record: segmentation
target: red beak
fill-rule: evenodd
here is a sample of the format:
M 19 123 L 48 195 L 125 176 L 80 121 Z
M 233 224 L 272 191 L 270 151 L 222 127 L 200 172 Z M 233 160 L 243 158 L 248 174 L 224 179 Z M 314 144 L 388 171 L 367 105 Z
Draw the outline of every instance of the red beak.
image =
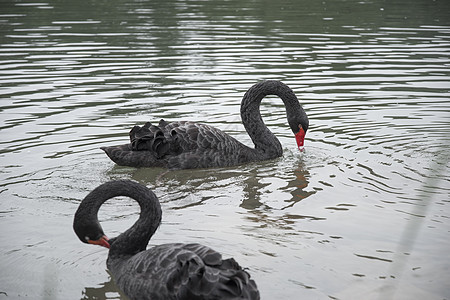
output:
M 110 248 L 110 244 L 108 242 L 109 239 L 105 236 L 102 236 L 100 239 L 96 240 L 88 240 L 89 245 L 90 244 L 99 245 L 105 247 L 109 249 Z
M 296 142 L 297 140 L 298 149 L 301 151 L 303 151 L 303 148 L 305 136 L 306 133 L 305 132 L 301 126 L 300 124 L 299 126 L 299 131 L 295 134 Z

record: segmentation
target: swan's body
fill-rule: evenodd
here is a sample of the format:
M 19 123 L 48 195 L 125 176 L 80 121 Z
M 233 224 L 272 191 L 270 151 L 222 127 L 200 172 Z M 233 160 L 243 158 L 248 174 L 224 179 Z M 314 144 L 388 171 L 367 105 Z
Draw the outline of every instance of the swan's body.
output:
M 286 85 L 279 81 L 263 81 L 253 86 L 245 93 L 241 105 L 241 118 L 246 130 L 255 144 L 255 148 L 248 147 L 217 128 L 204 124 L 186 121 L 168 123 L 163 120 L 156 126 L 147 122 L 143 127 L 135 126 L 130 132 L 130 144 L 106 147 L 101 147 L 111 159 L 119 165 L 138 167 L 162 167 L 172 169 L 184 169 L 231 166 L 253 161 L 259 161 L 271 159 L 281 156 L 283 151 L 280 142 L 264 123 L 261 117 L 259 109 L 262 99 L 268 95 L 278 95 L 285 104 L 288 122 L 297 139 L 299 148 L 303 146 L 304 136 L 309 126 L 309 120 L 293 91 Z
M 221 254 L 208 247 L 198 244 L 184 244 L 178 243 L 161 245 L 145 250 L 150 239 L 161 222 L 161 210 L 159 202 L 154 193 L 141 184 L 125 180 L 107 182 L 93 190 L 81 203 L 75 215 L 74 224 L 74 230 L 82 242 L 100 245 L 110 248 L 107 261 L 107 265 L 118 287 L 131 299 L 148 299 L 155 300 L 178 299 L 259 299 L 259 293 L 255 283 L 247 272 L 242 269 L 233 258 L 223 260 Z M 105 236 L 97 218 L 97 213 L 101 205 L 108 199 L 117 196 L 129 196 L 138 202 L 141 208 L 140 217 L 132 227 L 117 237 L 109 240 Z

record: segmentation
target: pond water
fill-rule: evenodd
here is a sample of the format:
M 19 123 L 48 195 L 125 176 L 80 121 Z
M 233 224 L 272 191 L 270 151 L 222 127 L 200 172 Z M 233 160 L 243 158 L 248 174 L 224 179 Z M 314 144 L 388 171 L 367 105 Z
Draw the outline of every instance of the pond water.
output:
M 426 1 L 337 1 L 236 1 L 165 0 L 155 1 L 23 1 L 1 1 L 0 24 L 0 91 L 1 98 L 0 197 L 0 299 L 123 299 L 106 269 L 107 250 L 80 243 L 72 229 L 73 213 L 86 194 L 102 183 L 116 178 L 136 180 L 155 191 L 163 206 L 163 223 L 149 245 L 171 242 L 200 242 L 233 257 L 248 269 L 260 289 L 262 299 L 450 299 L 450 259 L 449 147 L 450 141 L 450 3 L 444 0 Z M 167 172 L 161 169 L 118 167 L 98 147 L 126 143 L 131 126 L 161 119 L 201 121 L 220 128 L 246 144 L 252 145 L 238 116 L 241 97 L 250 86 L 263 79 L 280 79 L 294 90 L 311 120 L 303 154 L 298 151 L 281 102 L 276 96 L 264 99 L 261 109 L 264 120 L 281 141 L 285 154 L 279 159 L 234 167 Z M 139 209 L 133 200 L 116 198 L 103 205 L 99 216 L 109 236 L 118 235 L 138 218 Z

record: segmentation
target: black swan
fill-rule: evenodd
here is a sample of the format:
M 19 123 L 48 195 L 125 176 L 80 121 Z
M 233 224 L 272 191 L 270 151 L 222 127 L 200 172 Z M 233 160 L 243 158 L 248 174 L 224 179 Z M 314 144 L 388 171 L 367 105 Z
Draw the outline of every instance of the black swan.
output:
M 117 146 L 104 147 L 100 148 L 118 165 L 136 167 L 160 167 L 172 169 L 184 169 L 232 166 L 248 162 L 272 159 L 282 155 L 282 146 L 276 137 L 267 127 L 262 120 L 259 108 L 263 98 L 268 95 L 277 95 L 282 99 L 286 108 L 288 122 L 296 138 L 298 147 L 302 150 L 305 135 L 309 125 L 309 120 L 293 91 L 286 85 L 279 81 L 270 80 L 261 82 L 254 85 L 245 93 L 241 103 L 241 118 L 247 132 L 255 145 L 255 149 L 248 147 L 217 128 L 204 124 L 187 121 L 178 121 L 170 123 L 163 120 L 156 126 L 148 122 L 142 127 L 134 126 L 129 134 L 131 143 Z
M 147 245 L 150 239 L 160 225 L 162 212 L 158 199 L 153 192 L 141 184 L 127 180 L 119 180 L 105 183 L 96 188 L 85 197 L 75 214 L 73 227 L 76 234 L 82 242 L 99 245 L 109 248 L 107 265 L 118 287 L 131 299 L 150 299 L 154 300 L 179 299 L 260 299 L 256 284 L 234 259 L 222 259 L 221 254 L 208 247 L 198 244 L 188 244 L 176 243 L 159 245 L 146 250 Z M 133 226 L 115 238 L 108 239 L 105 235 L 97 217 L 98 210 L 105 201 L 115 196 L 127 196 L 133 198 L 139 203 L 141 210 L 140 216 Z

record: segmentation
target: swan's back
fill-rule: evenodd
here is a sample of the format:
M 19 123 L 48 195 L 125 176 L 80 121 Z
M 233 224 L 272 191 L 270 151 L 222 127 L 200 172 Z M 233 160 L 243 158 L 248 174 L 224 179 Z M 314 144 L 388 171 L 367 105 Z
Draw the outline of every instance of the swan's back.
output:
M 112 246 L 107 264 L 112 273 L 119 288 L 132 299 L 253 299 L 259 299 L 259 294 L 255 282 L 250 279 L 250 275 L 240 267 L 233 258 L 223 260 L 221 254 L 208 247 L 198 244 L 180 244 L 164 244 L 139 253 L 128 258 L 114 255 Z
M 249 148 L 221 130 L 206 124 L 188 121 L 177 121 L 168 123 L 161 119 L 158 125 L 154 125 L 149 122 L 142 127 L 136 125 L 130 132 L 131 152 L 129 152 L 130 158 L 134 158 L 137 166 L 143 166 L 142 160 L 148 160 L 144 163 L 147 166 L 159 166 L 163 165 L 171 169 L 184 169 L 208 167 L 229 166 L 241 163 L 250 159 L 250 153 Z M 104 149 L 110 157 L 114 160 L 112 156 L 108 152 L 105 147 Z M 116 153 L 123 154 L 123 148 L 122 151 Z M 124 165 L 130 165 L 128 162 Z

